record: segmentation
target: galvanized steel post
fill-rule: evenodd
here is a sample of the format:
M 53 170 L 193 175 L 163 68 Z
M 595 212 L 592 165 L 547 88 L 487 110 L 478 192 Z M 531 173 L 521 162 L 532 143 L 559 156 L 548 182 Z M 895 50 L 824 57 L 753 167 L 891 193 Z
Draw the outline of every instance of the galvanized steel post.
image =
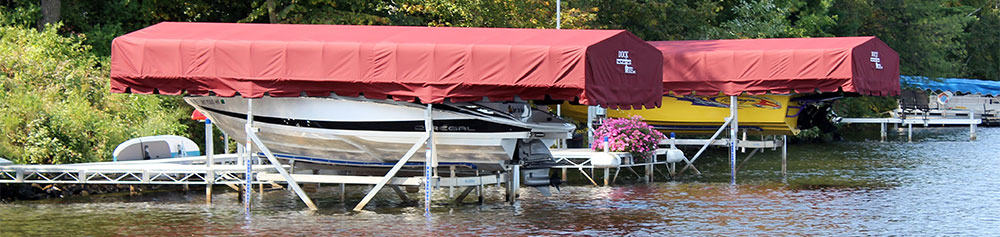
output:
M 243 163 L 246 168 L 244 176 L 245 181 L 243 193 L 244 192 L 243 198 L 245 214 L 249 215 L 251 208 L 252 186 L 252 163 L 251 159 L 252 155 L 252 145 L 251 134 L 248 133 L 252 131 L 253 112 L 252 108 L 253 102 L 253 98 L 247 98 L 247 117 L 245 125 L 246 139 L 246 144 L 244 150 Z
M 738 134 L 738 101 L 737 96 L 730 96 L 730 115 L 731 119 L 730 128 L 730 156 L 731 180 L 731 184 L 735 184 L 736 168 L 737 151 L 738 141 L 737 132 Z
M 214 168 L 213 170 L 214 163 L 213 152 L 214 154 L 213 133 L 213 129 L 212 124 L 210 119 L 206 118 L 205 121 L 205 146 L 206 164 L 207 168 L 205 176 L 206 185 L 205 189 L 206 199 L 206 204 L 211 204 L 212 200 L 212 189 L 214 181 Z
M 432 105 L 428 103 L 425 114 L 425 122 L 424 126 L 428 137 L 426 141 L 425 159 L 424 182 L 424 215 L 429 218 L 431 215 L 430 211 L 432 194 L 433 194 L 432 180 L 433 160 L 433 153 L 434 151 L 433 146 L 434 142 L 433 135 L 433 122 Z
M 969 132 L 970 136 L 970 141 L 974 141 L 977 139 L 976 132 L 976 125 L 974 121 L 970 121 L 970 128 Z M 974 112 L 971 110 L 970 109 L 968 116 L 970 120 L 974 120 Z

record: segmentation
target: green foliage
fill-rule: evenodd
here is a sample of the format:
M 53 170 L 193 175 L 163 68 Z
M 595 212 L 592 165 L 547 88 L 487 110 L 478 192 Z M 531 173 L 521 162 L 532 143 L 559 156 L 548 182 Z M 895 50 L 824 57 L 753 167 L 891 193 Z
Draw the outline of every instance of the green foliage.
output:
M 110 43 L 113 38 L 163 21 L 235 22 L 248 16 L 252 9 L 253 1 L 233 0 L 197 0 L 175 1 L 144 1 L 122 0 L 79 0 L 67 1 L 63 0 L 62 5 L 62 14 L 61 18 L 65 24 L 60 31 L 86 35 L 85 43 L 93 47 L 93 52 L 99 56 L 110 56 Z
M 968 57 L 966 67 L 968 70 L 965 76 L 976 78 L 994 80 L 1000 80 L 1000 5 L 1000 1 L 997 1 L 993 8 L 980 8 L 978 13 L 977 20 L 969 25 L 964 41 Z
M 668 40 L 701 39 L 708 38 L 706 31 L 714 20 L 720 8 L 716 1 L 702 0 L 669 0 L 647 1 L 621 0 L 605 0 L 596 2 L 596 19 L 592 25 L 596 28 L 626 29 L 645 40 Z
M 203 138 L 202 124 L 185 119 L 192 109 L 177 97 L 163 96 L 110 94 L 108 87 L 108 57 L 112 38 L 164 21 L 188 21 L 314 24 L 424 25 L 429 26 L 554 28 L 556 0 L 194 0 L 182 1 L 86 0 L 62 1 L 62 23 L 39 33 L 33 29 L 41 15 L 37 0 L 0 0 L 0 138 L 0 155 L 24 163 L 64 163 L 107 159 L 115 145 L 129 138 L 158 134 L 182 134 L 200 142 Z M 1000 80 L 1000 1 L 994 0 L 679 0 L 564 0 L 562 4 L 562 28 L 626 29 L 647 40 L 848 36 L 873 35 L 882 39 L 900 54 L 902 75 L 965 77 Z M 858 97 L 839 100 L 834 109 L 839 115 L 853 117 L 879 117 L 896 106 L 894 98 Z
M 12 1 L 0 1 L 0 26 L 8 25 L 31 26 L 41 17 L 41 10 L 36 1 L 18 0 Z
M 720 26 L 710 30 L 712 38 L 778 38 L 824 36 L 833 36 L 827 30 L 836 24 L 836 15 L 829 15 L 829 10 L 832 6 L 832 0 L 827 0 L 806 2 L 802 1 L 791 1 L 760 0 L 756 1 L 743 1 L 732 9 L 733 18 L 720 24 Z
M 895 97 L 862 96 L 858 97 L 850 97 L 837 100 L 833 107 L 834 112 L 841 117 L 851 117 L 855 118 L 862 117 L 887 117 L 886 113 L 896 108 L 898 104 Z
M 864 20 L 868 24 L 863 24 L 855 33 L 859 35 L 874 35 L 879 37 L 899 53 L 901 62 L 901 74 L 906 75 L 920 75 L 932 77 L 953 76 L 960 76 L 965 68 L 964 60 L 967 55 L 962 41 L 964 37 L 966 26 L 975 19 L 967 14 L 974 10 L 964 6 L 953 7 L 944 5 L 941 1 L 920 0 L 916 1 L 890 0 L 872 2 L 873 11 L 872 15 Z
M 110 159 L 112 151 L 117 144 L 133 137 L 158 134 L 178 134 L 186 128 L 179 123 L 190 110 L 179 103 L 177 98 L 110 93 L 108 76 L 107 59 L 94 56 L 82 38 L 61 36 L 55 31 L 58 25 L 39 32 L 31 28 L 4 26 L 0 27 L 0 90 L 0 137 L 0 156 L 9 158 L 19 163 L 69 163 L 104 160 Z

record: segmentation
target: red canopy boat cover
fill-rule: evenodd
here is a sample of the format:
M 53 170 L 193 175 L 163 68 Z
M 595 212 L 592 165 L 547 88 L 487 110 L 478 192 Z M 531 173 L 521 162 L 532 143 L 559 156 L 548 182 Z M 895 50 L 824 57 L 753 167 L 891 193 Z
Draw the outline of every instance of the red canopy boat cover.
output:
M 778 94 L 845 91 L 869 95 L 898 95 L 900 91 L 899 76 L 899 58 L 897 53 L 875 37 L 832 37 L 822 38 L 716 40 L 680 41 L 659 41 L 649 42 L 663 52 L 663 81 L 664 93 L 686 94 L 691 93 L 714 95 L 720 92 L 727 95 L 774 93 Z
M 423 103 L 442 103 L 447 99 L 455 102 L 488 99 L 494 101 L 510 100 L 517 96 L 523 99 L 542 99 L 546 97 L 614 108 L 658 107 L 662 94 L 662 56 L 658 50 L 627 31 L 619 30 L 572 30 L 375 26 L 258 24 L 164 22 L 114 39 L 112 43 L 111 90 L 119 93 L 210 94 L 255 98 L 266 95 L 280 97 L 342 95 L 381 99 L 389 97 L 396 100 L 413 101 L 418 98 Z

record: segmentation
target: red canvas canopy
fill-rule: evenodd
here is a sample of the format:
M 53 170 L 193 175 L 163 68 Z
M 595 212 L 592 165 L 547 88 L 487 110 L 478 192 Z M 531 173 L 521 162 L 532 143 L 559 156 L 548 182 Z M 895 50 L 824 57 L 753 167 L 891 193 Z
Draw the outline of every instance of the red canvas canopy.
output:
M 663 86 L 666 93 L 686 94 L 691 93 L 715 95 L 720 92 L 727 95 L 775 93 L 779 94 L 821 92 L 834 92 L 840 90 L 868 95 L 899 95 L 899 55 L 876 37 L 834 37 L 830 38 L 761 39 L 729 40 L 665 41 L 649 42 L 663 52 Z
M 217 23 L 178 23 L 168 22 L 154 25 L 114 39 L 112 46 L 111 91 L 119 92 L 178 94 L 185 93 L 200 95 L 212 93 L 222 96 L 262 97 L 266 94 L 277 97 L 300 96 L 328 96 L 331 92 L 343 96 L 362 96 L 379 99 L 390 97 L 397 100 L 412 101 L 418 98 L 422 103 L 441 103 L 445 101 L 510 100 L 517 96 L 523 99 L 541 99 L 576 100 L 584 104 L 618 108 L 659 106 L 662 90 L 661 53 L 653 47 L 624 30 L 568 30 L 378 26 L 251 24 Z

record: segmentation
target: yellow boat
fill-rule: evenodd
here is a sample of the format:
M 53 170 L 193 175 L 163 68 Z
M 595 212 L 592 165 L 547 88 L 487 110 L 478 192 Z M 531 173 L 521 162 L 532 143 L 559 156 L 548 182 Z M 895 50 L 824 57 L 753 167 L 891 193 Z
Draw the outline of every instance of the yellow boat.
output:
M 634 110 L 623 110 L 609 109 L 605 112 L 607 117 L 620 118 L 638 115 L 642 117 L 643 121 L 662 131 L 684 134 L 699 133 L 710 133 L 715 131 L 724 123 L 724 118 L 729 116 L 729 109 L 730 97 L 725 95 L 711 96 L 678 96 L 668 95 L 663 97 L 661 108 Z M 739 126 L 752 134 L 781 135 L 793 135 L 798 133 L 797 124 L 798 116 L 802 108 L 798 101 L 792 99 L 792 95 L 767 95 L 738 96 L 738 108 Z M 564 103 L 562 107 L 562 115 L 586 122 L 587 114 L 587 106 Z

